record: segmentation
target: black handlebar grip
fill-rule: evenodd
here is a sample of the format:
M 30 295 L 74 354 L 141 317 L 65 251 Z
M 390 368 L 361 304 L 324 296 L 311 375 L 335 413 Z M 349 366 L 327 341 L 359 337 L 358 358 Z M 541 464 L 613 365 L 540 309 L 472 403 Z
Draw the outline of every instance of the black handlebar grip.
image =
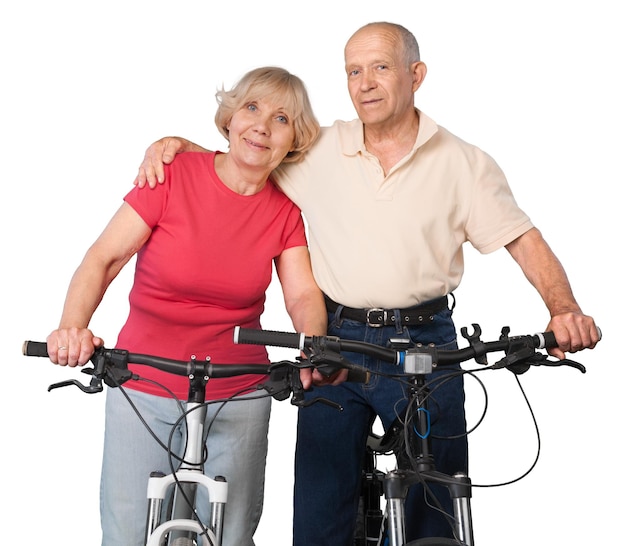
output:
M 28 356 L 44 357 L 48 357 L 47 344 L 46 342 L 24 341 L 22 348 L 23 355 Z
M 538 349 L 549 349 L 558 347 L 558 343 L 553 332 L 548 331 L 541 333 L 537 333 L 536 336 L 539 340 L 539 344 Z
M 236 326 L 234 332 L 234 344 L 244 344 L 265 345 L 298 349 L 303 350 L 305 346 L 305 335 L 300 333 L 294 333 L 251 329 L 243 328 Z

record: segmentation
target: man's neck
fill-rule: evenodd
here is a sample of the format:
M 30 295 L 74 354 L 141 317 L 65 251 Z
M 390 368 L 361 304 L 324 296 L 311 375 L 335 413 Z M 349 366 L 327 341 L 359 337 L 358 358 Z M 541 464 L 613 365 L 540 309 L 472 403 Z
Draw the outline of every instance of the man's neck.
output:
M 367 151 L 376 156 L 384 170 L 385 175 L 404 157 L 408 154 L 413 147 L 417 138 L 419 127 L 419 117 L 416 110 L 414 116 L 406 116 L 400 123 L 396 123 L 384 126 L 368 125 L 364 125 L 364 141 Z

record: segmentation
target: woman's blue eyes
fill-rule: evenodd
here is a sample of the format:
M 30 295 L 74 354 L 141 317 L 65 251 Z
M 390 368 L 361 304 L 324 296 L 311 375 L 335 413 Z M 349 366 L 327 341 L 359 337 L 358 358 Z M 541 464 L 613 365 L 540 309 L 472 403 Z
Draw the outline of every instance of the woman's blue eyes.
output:
M 280 114 L 276 116 L 276 118 L 279 122 L 287 124 L 289 123 L 289 120 L 287 116 Z M 247 110 L 254 112 L 258 111 L 258 108 L 256 104 L 251 103 L 246 106 Z

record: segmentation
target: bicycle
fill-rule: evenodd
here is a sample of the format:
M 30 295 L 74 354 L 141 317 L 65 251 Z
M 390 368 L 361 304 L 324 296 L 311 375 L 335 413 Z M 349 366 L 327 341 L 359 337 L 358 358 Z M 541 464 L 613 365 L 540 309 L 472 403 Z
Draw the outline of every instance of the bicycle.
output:
M 189 396 L 180 417 L 186 421 L 187 439 L 183 456 L 169 455 L 179 461 L 179 467 L 166 474 L 160 470 L 155 470 L 149 477 L 147 491 L 146 546 L 190 546 L 198 544 L 205 546 L 220 546 L 222 542 L 224 513 L 227 501 L 228 483 L 224 476 L 205 476 L 203 468 L 204 448 L 204 426 L 207 409 L 205 400 L 206 386 L 210 378 L 220 378 L 248 374 L 264 374 L 269 378 L 258 387 L 277 400 L 285 400 L 291 396 L 291 403 L 296 406 L 328 401 L 321 399 L 305 402 L 298 369 L 311 365 L 300 359 L 263 364 L 215 364 L 208 361 L 200 362 L 193 358 L 188 361 L 175 360 L 151 355 L 132 353 L 123 349 L 109 349 L 101 347 L 96 349 L 90 360 L 93 367 L 82 368 L 82 372 L 92 376 L 88 386 L 75 379 L 63 381 L 49 386 L 48 391 L 74 385 L 87 394 L 101 393 L 104 389 L 103 384 L 115 389 L 128 381 L 137 377 L 128 367 L 129 363 L 146 365 L 174 374 L 189 377 Z M 210 506 L 210 519 L 205 525 L 196 514 L 196 493 L 200 486 L 208 491 Z M 48 357 L 46 342 L 24 341 L 22 352 L 25 356 Z M 321 371 L 330 375 L 334 370 L 322 364 Z M 363 380 L 358 375 L 353 374 L 350 380 Z M 169 505 L 164 505 L 166 498 L 171 500 Z
M 435 347 L 421 345 L 410 347 L 405 343 L 389 348 L 358 341 L 344 340 L 334 336 L 307 336 L 303 334 L 262 330 L 236 329 L 234 342 L 293 348 L 306 352 L 312 364 L 319 362 L 329 362 L 350 369 L 359 368 L 342 357 L 341 352 L 357 352 L 402 366 L 405 372 L 397 374 L 398 379 L 406 382 L 409 401 L 405 410 L 382 437 L 371 436 L 370 457 L 366 457 L 363 473 L 365 478 L 370 480 L 371 490 L 363 492 L 365 513 L 360 522 L 366 532 L 364 540 L 366 544 L 382 544 L 384 539 L 392 546 L 474 546 L 473 524 L 470 503 L 472 484 L 468 475 L 463 472 L 448 475 L 437 471 L 432 454 L 428 406 L 430 389 L 426 378 L 435 368 L 455 364 L 473 359 L 482 366 L 481 370 L 507 369 L 518 375 L 526 372 L 533 366 L 570 366 L 585 374 L 585 366 L 572 360 L 550 360 L 547 355 L 536 351 L 558 346 L 552 332 L 509 337 L 510 329 L 504 326 L 497 341 L 482 342 L 480 325 L 474 323 L 471 335 L 465 327 L 460 330 L 470 346 L 454 350 L 439 350 Z M 409 487 L 417 483 L 428 484 L 437 483 L 447 487 L 453 503 L 453 511 L 451 524 L 454 538 L 431 538 L 415 540 L 406 544 L 404 503 Z M 397 467 L 385 474 L 376 470 L 371 458 L 377 453 L 390 453 L 396 454 Z M 505 356 L 493 364 L 489 364 L 486 354 L 503 351 Z M 377 506 L 376 497 L 380 498 L 380 489 L 384 493 L 386 508 L 384 516 Z

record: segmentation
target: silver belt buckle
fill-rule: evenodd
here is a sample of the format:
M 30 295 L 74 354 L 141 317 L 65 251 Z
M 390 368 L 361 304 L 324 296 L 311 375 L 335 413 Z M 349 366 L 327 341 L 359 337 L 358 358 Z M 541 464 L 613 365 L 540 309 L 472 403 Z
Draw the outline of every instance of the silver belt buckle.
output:
M 384 326 L 387 320 L 387 310 L 380 308 L 371 308 L 367 310 L 366 317 L 366 323 L 371 327 L 377 328 Z M 378 323 L 374 323 L 370 321 L 370 313 L 374 313 L 372 312 L 377 312 L 382 314 L 382 321 Z

